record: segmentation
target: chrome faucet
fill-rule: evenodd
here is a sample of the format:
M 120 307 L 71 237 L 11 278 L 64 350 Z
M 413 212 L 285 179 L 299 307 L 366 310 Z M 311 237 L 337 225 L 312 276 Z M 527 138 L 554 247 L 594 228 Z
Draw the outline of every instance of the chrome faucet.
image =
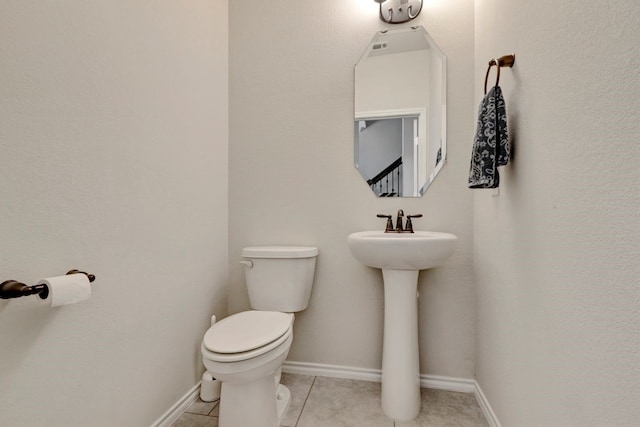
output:
M 385 233 L 414 233 L 411 218 L 419 218 L 423 216 L 422 214 L 411 215 L 407 215 L 406 225 L 403 228 L 403 221 L 404 213 L 402 209 L 399 209 L 397 213 L 395 230 L 393 225 L 392 216 L 384 214 L 377 214 L 377 217 L 382 218 L 386 218 L 387 220 L 385 229 Z

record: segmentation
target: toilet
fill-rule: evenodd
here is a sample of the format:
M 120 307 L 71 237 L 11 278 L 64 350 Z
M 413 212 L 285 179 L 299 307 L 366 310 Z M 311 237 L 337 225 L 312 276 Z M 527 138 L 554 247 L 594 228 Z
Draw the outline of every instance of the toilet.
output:
M 209 375 L 221 382 L 219 420 L 219 427 L 278 427 L 290 402 L 290 392 L 280 381 L 281 367 L 287 356 L 293 340 L 294 313 L 306 309 L 309 302 L 318 252 L 318 247 L 294 246 L 254 246 L 244 248 L 241 253 L 250 303 L 252 310 L 234 314 L 212 325 L 205 335 L 201 347 L 203 362 Z

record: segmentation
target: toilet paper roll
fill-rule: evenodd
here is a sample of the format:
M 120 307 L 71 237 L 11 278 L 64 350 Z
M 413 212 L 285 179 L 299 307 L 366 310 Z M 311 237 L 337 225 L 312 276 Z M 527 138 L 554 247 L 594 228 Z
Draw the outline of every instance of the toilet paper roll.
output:
M 46 284 L 49 290 L 49 294 L 45 301 L 51 301 L 51 307 L 55 307 L 65 305 L 72 304 L 89 299 L 91 295 L 91 287 L 88 277 L 84 274 L 79 273 L 42 279 L 37 284 Z

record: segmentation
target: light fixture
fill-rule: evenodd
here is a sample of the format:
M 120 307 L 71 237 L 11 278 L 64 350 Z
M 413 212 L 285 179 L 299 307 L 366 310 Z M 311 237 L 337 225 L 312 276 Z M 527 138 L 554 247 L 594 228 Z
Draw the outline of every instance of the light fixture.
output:
M 422 8 L 423 0 L 374 0 L 375 2 L 380 4 L 380 18 L 383 22 L 396 24 L 404 23 L 412 20 L 418 16 Z

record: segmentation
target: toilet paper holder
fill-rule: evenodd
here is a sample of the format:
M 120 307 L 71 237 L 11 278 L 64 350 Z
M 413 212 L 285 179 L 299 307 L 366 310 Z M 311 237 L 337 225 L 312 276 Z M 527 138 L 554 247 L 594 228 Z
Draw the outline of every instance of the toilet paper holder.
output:
M 37 294 L 42 299 L 46 299 L 49 294 L 48 286 L 45 284 L 30 286 L 15 280 L 8 280 L 0 283 L 0 299 L 8 299 L 17 298 L 25 296 Z M 95 280 L 95 275 L 74 269 L 72 269 L 66 273 L 66 275 L 75 274 L 85 274 L 91 283 Z

